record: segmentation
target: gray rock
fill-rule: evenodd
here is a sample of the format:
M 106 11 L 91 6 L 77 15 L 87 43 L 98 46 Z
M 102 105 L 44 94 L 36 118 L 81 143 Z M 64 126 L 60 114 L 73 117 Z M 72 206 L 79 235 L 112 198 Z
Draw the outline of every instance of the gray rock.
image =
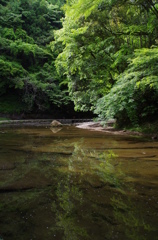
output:
M 50 125 L 52 126 L 50 127 L 58 127 L 63 125 L 59 122 L 60 121 L 55 120 L 53 120 Z

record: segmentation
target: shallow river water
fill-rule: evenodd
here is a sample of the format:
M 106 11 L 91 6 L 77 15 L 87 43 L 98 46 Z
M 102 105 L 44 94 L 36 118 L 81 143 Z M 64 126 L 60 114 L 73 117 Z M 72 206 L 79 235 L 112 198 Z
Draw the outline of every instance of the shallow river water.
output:
M 135 240 L 158 240 L 158 141 L 139 137 L 112 135 L 106 133 L 80 129 L 70 126 L 52 129 L 44 127 L 6 128 L 0 129 L 0 240 L 50 240 L 54 239 L 59 240 L 126 240 L 130 239 Z

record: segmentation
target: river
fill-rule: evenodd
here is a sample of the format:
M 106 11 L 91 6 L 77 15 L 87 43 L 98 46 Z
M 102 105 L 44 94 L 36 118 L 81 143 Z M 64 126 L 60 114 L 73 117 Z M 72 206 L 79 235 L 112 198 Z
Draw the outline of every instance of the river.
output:
M 50 240 L 54 239 L 59 240 L 111 240 L 115 239 L 120 240 L 158 240 L 158 142 L 151 139 L 135 136 L 125 136 L 113 135 L 101 132 L 79 129 L 73 126 L 66 126 L 59 128 L 39 127 L 11 127 L 0 129 L 0 240 Z

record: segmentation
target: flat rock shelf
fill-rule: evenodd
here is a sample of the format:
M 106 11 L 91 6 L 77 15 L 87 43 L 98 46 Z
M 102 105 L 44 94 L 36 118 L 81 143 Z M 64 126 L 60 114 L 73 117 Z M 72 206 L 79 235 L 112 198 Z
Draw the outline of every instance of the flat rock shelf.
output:
M 50 123 L 54 120 L 56 120 L 62 123 L 63 124 L 74 124 L 86 122 L 91 122 L 94 120 L 90 119 L 31 119 L 27 120 L 1 120 L 0 123 L 0 127 L 3 126 L 17 125 L 22 126 L 20 125 L 36 126 L 50 126 Z

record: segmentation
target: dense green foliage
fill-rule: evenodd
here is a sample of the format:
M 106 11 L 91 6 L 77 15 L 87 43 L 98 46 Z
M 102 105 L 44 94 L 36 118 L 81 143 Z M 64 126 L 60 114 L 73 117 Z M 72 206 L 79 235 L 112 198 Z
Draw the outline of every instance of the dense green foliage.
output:
M 109 1 L 105 0 L 77 0 L 73 1 L 69 0 L 64 7 L 65 13 L 65 17 L 63 20 L 63 28 L 55 32 L 55 36 L 56 44 L 62 44 L 63 49 L 56 59 L 56 65 L 58 72 L 65 76 L 65 81 L 68 85 L 70 94 L 75 104 L 76 110 L 84 110 L 82 111 L 92 110 L 99 115 L 101 119 L 117 118 L 119 123 L 129 123 L 136 124 L 149 118 L 154 117 L 158 110 L 158 80 L 158 67 L 157 63 L 158 57 L 157 53 L 158 23 L 158 1 L 124 0 L 113 0 Z
M 63 0 L 21 0 L 17 1 L 5 0 L 0 0 L 0 49 L 1 53 L 0 58 L 0 112 L 21 112 L 48 111 L 55 106 L 62 106 L 73 100 L 76 111 L 91 111 L 96 114 L 102 119 L 117 118 L 119 123 L 124 124 L 131 123 L 135 125 L 157 116 L 158 108 L 158 67 L 157 63 L 158 55 L 158 0 L 152 0 L 67 0 L 66 2 Z
M 1 101 L 0 106 L 0 112 L 20 112 L 40 112 L 48 110 L 54 106 L 59 106 L 68 102 L 69 98 L 67 95 L 66 89 L 60 86 L 60 80 L 56 72 L 54 65 L 54 54 L 51 50 L 50 43 L 54 38 L 53 30 L 58 29 L 61 27 L 60 19 L 63 15 L 59 8 L 63 3 L 65 1 L 50 1 L 41 0 L 29 1 L 25 0 L 15 1 L 7 0 L 5 1 L 0 1 L 0 53 L 1 51 L 0 60 L 0 97 Z
M 117 82 L 106 96 L 98 100 L 97 105 L 95 112 L 101 114 L 101 117 L 110 118 L 117 117 L 120 121 L 122 123 L 132 122 L 133 124 L 137 124 L 141 121 L 144 121 L 148 118 L 154 117 L 157 112 L 158 108 L 158 82 L 157 84 L 158 70 L 157 62 L 158 56 L 158 48 L 149 49 L 145 48 L 143 49 L 136 50 L 134 56 L 129 65 L 128 69 L 123 72 L 123 74 L 119 75 Z

